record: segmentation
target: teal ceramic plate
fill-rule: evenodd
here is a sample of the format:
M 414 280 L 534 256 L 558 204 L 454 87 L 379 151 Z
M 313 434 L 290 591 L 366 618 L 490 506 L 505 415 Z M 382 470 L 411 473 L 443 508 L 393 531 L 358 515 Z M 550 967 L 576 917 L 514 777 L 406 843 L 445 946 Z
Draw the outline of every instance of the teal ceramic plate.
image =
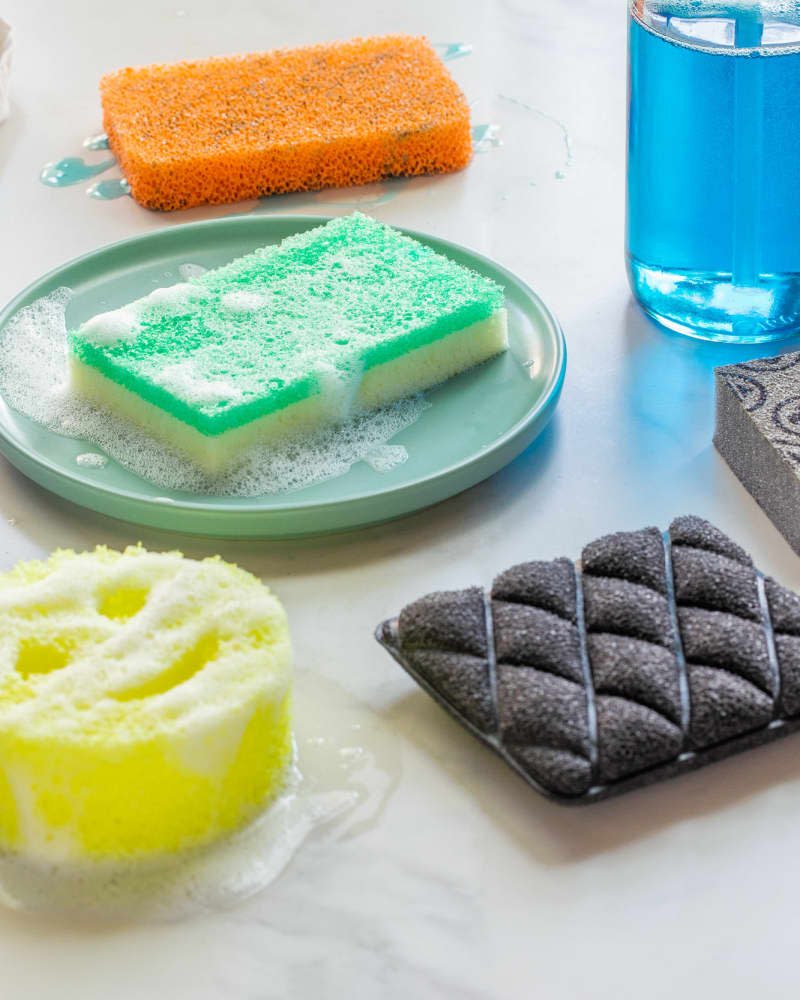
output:
M 96 447 L 84 441 L 63 437 L 24 417 L 0 401 L 0 452 L 29 478 L 70 501 L 114 517 L 157 528 L 228 537 L 290 537 L 349 529 L 394 518 L 448 498 L 488 477 L 519 455 L 540 433 L 553 414 L 563 382 L 566 360 L 564 339 L 557 322 L 536 294 L 510 272 L 474 252 L 437 238 L 410 231 L 413 237 L 504 285 L 507 300 L 511 348 L 508 353 L 425 394 L 432 404 L 418 420 L 391 441 L 406 446 L 408 461 L 386 472 L 377 472 L 361 461 L 340 477 L 295 492 L 254 498 L 220 497 L 164 491 L 110 460 L 103 469 L 77 466 L 76 456 Z M 322 217 L 257 215 L 183 225 L 126 240 L 85 255 L 47 274 L 14 299 L 0 314 L 0 329 L 17 310 L 65 284 L 75 292 L 67 311 L 68 327 L 179 279 L 178 268 L 183 262 L 214 266 L 327 221 Z

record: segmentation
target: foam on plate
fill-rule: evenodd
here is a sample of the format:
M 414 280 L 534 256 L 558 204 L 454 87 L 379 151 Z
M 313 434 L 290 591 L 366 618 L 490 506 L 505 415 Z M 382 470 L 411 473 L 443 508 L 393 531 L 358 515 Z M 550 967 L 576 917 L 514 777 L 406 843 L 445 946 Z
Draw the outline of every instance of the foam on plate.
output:
M 507 324 L 502 287 L 406 235 L 356 212 L 265 246 L 191 280 L 155 290 L 116 309 L 96 315 L 68 333 L 71 383 L 75 393 L 134 423 L 214 476 L 236 465 L 247 448 L 309 433 L 433 387 L 507 349 Z
M 68 392 L 68 357 L 65 312 L 73 294 L 69 288 L 61 288 L 16 312 L 0 334 L 0 392 L 11 407 L 57 433 L 93 443 L 106 454 L 136 474 L 166 490 L 250 497 L 296 490 L 342 475 L 416 421 L 429 405 L 420 394 L 355 418 L 342 425 L 323 428 L 314 434 L 270 447 L 260 445 L 249 451 L 240 467 L 217 478 L 209 477 L 179 453 L 163 445 L 133 425 Z

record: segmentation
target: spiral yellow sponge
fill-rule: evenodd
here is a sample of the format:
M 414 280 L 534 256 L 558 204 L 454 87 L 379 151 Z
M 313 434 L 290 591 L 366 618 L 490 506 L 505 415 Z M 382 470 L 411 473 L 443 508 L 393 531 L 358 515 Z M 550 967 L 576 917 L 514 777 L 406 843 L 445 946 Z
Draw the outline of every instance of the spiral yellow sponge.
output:
M 136 546 L 121 553 L 100 547 L 91 553 L 55 552 L 48 561 L 22 563 L 0 577 L 0 848 L 39 862 L 70 862 L 86 859 L 136 859 L 168 854 L 212 839 L 252 818 L 280 787 L 291 756 L 290 708 L 291 650 L 286 615 L 276 598 L 252 575 L 217 558 L 191 561 L 177 553 L 155 554 Z

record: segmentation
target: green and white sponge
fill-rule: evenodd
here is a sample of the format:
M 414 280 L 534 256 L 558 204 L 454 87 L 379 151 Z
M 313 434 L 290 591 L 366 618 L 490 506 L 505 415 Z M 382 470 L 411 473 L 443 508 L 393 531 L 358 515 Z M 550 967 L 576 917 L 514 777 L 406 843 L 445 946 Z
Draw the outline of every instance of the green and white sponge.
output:
M 341 218 L 259 250 L 191 280 L 152 293 L 117 310 L 95 316 L 69 335 L 72 385 L 77 392 L 141 425 L 155 436 L 181 450 L 212 474 L 233 463 L 245 448 L 277 434 L 305 431 L 422 391 L 503 351 L 508 346 L 503 291 L 493 282 L 375 220 L 358 214 Z

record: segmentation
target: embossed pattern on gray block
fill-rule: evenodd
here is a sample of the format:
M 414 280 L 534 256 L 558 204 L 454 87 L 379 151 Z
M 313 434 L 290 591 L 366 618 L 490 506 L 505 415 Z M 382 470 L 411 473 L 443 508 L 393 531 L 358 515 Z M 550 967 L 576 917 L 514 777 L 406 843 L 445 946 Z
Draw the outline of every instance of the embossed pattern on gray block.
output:
M 377 638 L 412 676 L 452 714 L 542 793 L 563 802 L 590 802 L 697 767 L 800 728 L 800 598 L 756 571 L 749 556 L 714 526 L 696 516 L 678 518 L 664 535 L 654 528 L 609 535 L 586 546 L 579 567 L 566 559 L 520 564 L 499 575 L 489 596 L 478 587 L 422 597 L 378 629 Z
M 733 471 L 796 551 L 800 554 L 800 351 L 789 354 L 721 367 L 715 370 L 716 392 L 716 424 L 714 444 Z

